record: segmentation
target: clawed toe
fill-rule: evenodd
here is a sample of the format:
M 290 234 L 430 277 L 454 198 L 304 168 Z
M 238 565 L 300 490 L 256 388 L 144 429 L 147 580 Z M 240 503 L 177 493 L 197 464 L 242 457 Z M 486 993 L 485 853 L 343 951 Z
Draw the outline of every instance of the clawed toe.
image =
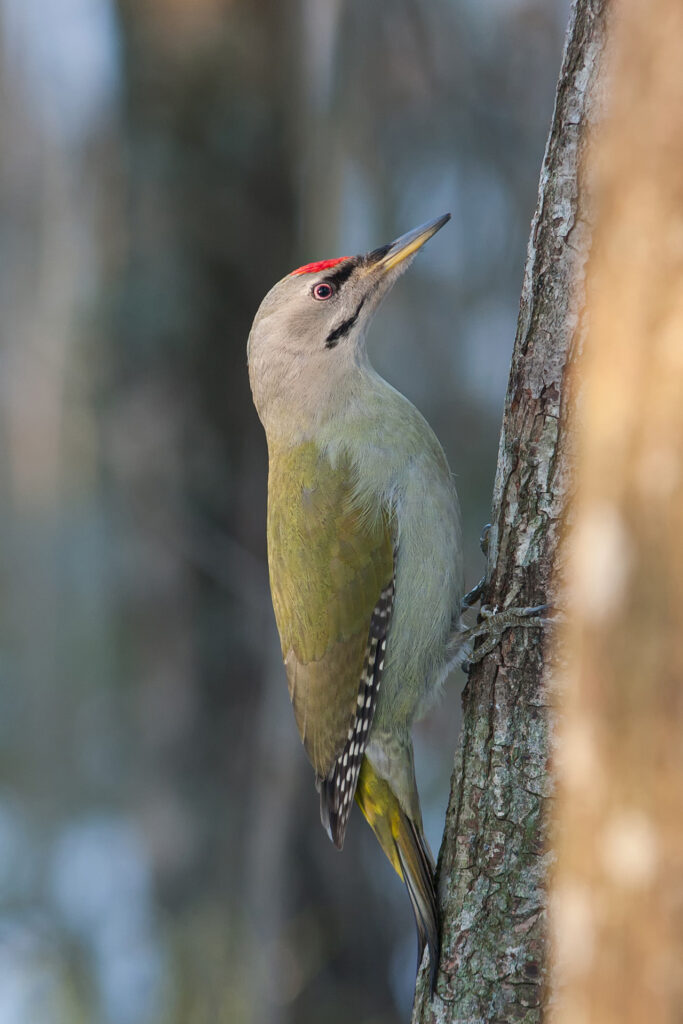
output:
M 473 649 L 467 661 L 470 666 L 479 662 L 497 646 L 506 630 L 510 628 L 536 628 L 554 624 L 558 620 L 548 617 L 549 612 L 555 614 L 552 606 L 546 603 L 533 606 L 518 607 L 514 606 L 503 608 L 482 605 L 479 612 L 477 625 L 462 632 L 462 644 L 473 644 L 478 639 L 483 638 L 483 642 Z

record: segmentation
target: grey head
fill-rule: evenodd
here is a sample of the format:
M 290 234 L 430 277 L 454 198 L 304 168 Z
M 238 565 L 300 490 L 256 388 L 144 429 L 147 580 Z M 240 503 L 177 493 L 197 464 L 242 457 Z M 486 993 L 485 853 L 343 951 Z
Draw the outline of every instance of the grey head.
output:
M 450 219 L 449 213 L 411 231 L 390 243 L 363 255 L 308 264 L 294 271 L 278 282 L 265 296 L 254 319 L 247 346 L 249 376 L 256 409 L 268 435 L 306 433 L 325 417 L 339 414 L 362 385 L 370 370 L 365 347 L 365 333 L 374 313 L 396 280 L 407 268 L 418 249 Z

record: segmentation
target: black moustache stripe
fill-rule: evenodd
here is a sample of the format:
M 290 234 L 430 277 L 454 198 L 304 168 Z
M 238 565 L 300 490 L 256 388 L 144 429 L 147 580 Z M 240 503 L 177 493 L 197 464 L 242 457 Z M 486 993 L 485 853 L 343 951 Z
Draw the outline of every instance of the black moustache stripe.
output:
M 338 343 L 340 339 L 347 335 L 355 324 L 358 318 L 365 300 L 364 296 L 359 303 L 353 315 L 344 321 L 330 332 L 325 341 L 325 347 L 329 349 L 334 348 Z

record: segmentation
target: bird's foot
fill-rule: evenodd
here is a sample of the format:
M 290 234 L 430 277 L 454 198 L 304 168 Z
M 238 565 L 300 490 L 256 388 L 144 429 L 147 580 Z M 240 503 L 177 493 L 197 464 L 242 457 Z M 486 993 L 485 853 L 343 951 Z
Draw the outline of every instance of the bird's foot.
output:
M 528 628 L 541 627 L 554 624 L 557 620 L 548 616 L 554 612 L 549 604 L 524 607 L 491 608 L 485 605 L 481 607 L 476 625 L 464 631 L 461 635 L 461 643 L 470 647 L 471 652 L 466 662 L 468 668 L 478 663 L 497 646 L 506 630 L 510 628 Z M 471 645 L 479 638 L 484 638 L 484 642 L 474 649 Z
M 482 596 L 486 582 L 486 577 L 482 577 L 476 585 L 468 592 L 464 596 L 461 601 L 461 612 L 464 612 L 479 602 Z

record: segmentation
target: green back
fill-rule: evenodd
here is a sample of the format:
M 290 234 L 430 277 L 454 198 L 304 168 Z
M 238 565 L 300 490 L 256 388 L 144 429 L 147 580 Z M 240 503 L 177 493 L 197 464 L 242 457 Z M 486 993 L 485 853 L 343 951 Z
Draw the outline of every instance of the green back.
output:
M 326 776 L 344 745 L 354 717 L 372 613 L 381 592 L 393 575 L 393 543 L 388 515 L 370 518 L 354 502 L 352 481 L 348 462 L 333 466 L 312 441 L 292 448 L 271 447 L 270 453 L 268 507 L 268 552 L 272 598 L 296 721 L 309 757 L 319 777 Z

